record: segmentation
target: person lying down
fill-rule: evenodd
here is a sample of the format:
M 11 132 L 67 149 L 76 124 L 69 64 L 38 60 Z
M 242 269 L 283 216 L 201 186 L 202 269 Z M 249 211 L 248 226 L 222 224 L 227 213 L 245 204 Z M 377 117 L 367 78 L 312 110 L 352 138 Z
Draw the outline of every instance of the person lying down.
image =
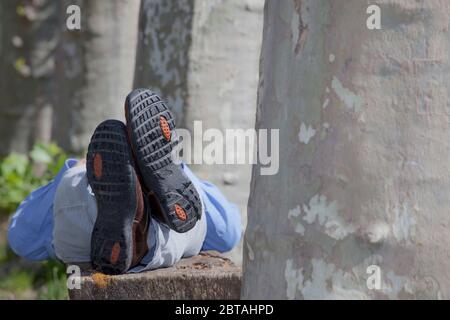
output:
M 8 242 L 13 251 L 20 256 L 35 261 L 56 258 L 67 264 L 85 263 L 90 262 L 94 270 L 107 274 L 119 274 L 129 272 L 137 272 L 171 266 L 182 258 L 196 255 L 202 250 L 230 251 L 241 239 L 241 220 L 237 206 L 229 202 L 215 185 L 198 179 L 185 164 L 174 164 L 169 153 L 179 140 L 174 133 L 175 125 L 173 115 L 161 98 L 148 89 L 136 89 L 126 97 L 125 108 L 126 123 L 116 120 L 107 120 L 99 124 L 92 136 L 85 160 L 69 159 L 52 182 L 32 192 L 21 204 L 11 219 L 8 231 Z

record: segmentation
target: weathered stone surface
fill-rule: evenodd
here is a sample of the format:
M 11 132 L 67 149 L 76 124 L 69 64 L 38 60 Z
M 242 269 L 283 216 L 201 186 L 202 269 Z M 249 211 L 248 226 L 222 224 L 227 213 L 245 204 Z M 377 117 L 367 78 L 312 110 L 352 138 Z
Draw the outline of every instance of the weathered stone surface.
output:
M 116 276 L 108 276 L 103 274 L 86 271 L 82 277 L 81 284 L 81 289 L 69 290 L 70 299 L 75 300 L 100 299 L 113 299 L 117 300 L 128 299 L 147 299 L 151 300 L 162 299 L 240 299 L 241 268 L 236 266 L 228 259 L 209 253 L 203 253 L 199 255 L 188 259 L 184 259 L 172 267 L 135 274 L 128 274 Z

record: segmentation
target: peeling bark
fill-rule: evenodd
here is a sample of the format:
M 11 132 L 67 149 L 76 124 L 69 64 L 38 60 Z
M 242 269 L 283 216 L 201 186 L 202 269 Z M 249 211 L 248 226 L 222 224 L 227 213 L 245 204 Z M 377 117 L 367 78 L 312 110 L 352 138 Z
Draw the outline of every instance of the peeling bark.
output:
M 308 33 L 308 25 L 305 24 L 301 15 L 302 1 L 303 0 L 296 0 L 295 2 L 294 0 L 295 10 L 297 13 L 298 17 L 298 21 L 294 25 L 298 25 L 298 36 L 296 41 L 297 41 L 295 48 L 295 53 L 298 55 L 302 50 L 306 41 L 306 40 Z
M 189 56 L 192 34 L 192 23 L 194 7 L 194 0 L 142 0 L 140 10 L 138 44 L 136 67 L 134 78 L 134 88 L 147 87 L 162 95 L 169 103 L 175 114 L 178 124 L 182 122 L 184 111 L 184 105 L 187 98 L 187 84 Z
M 256 128 L 280 128 L 280 172 L 275 176 L 259 176 L 259 165 L 254 166 L 249 204 L 249 218 L 244 247 L 243 299 L 381 299 L 450 298 L 449 249 L 450 163 L 445 149 L 448 141 L 449 118 L 448 105 L 450 59 L 448 55 L 450 43 L 450 5 L 445 1 L 425 1 L 381 0 L 377 2 L 382 11 L 382 30 L 367 30 L 366 25 L 366 3 L 358 0 L 332 1 L 305 0 L 299 1 L 266 1 Z M 381 289 L 370 290 L 367 285 L 369 265 L 379 266 L 381 271 Z M 301 25 L 309 26 L 301 54 L 296 53 Z
M 142 0 L 139 28 L 139 45 L 135 78 L 135 87 L 149 87 L 162 94 L 175 112 L 178 127 L 187 127 L 194 135 L 194 121 L 202 121 L 204 131 L 210 128 L 220 129 L 225 135 L 225 129 L 250 129 L 254 128 L 258 66 L 258 59 L 262 35 L 262 0 L 213 0 L 209 1 L 197 0 L 169 1 Z M 251 165 L 205 165 L 191 166 L 197 175 L 212 182 L 220 187 L 231 201 L 239 205 L 245 222 L 251 170 Z M 242 255 L 240 247 L 227 255 L 237 263 L 241 263 Z M 196 131 L 197 137 L 202 139 L 202 132 Z
M 211 1 L 207 4 L 201 0 L 196 7 L 189 67 L 188 88 L 188 96 L 185 114 L 186 127 L 195 134 L 202 135 L 198 132 L 194 132 L 194 121 L 203 121 L 203 130 L 210 128 L 216 128 L 225 134 L 227 129 L 254 129 L 256 102 L 256 94 L 258 82 L 258 61 L 262 38 L 263 2 L 259 0 L 228 0 L 226 1 Z M 238 205 L 241 212 L 243 226 L 246 227 L 248 197 L 250 190 L 251 164 L 237 165 L 212 164 L 214 165 L 194 165 L 193 169 L 196 174 L 218 186 L 230 200 Z M 242 264 L 242 240 L 240 245 L 227 256 L 238 264 Z M 230 151 L 224 148 L 224 153 L 229 155 Z

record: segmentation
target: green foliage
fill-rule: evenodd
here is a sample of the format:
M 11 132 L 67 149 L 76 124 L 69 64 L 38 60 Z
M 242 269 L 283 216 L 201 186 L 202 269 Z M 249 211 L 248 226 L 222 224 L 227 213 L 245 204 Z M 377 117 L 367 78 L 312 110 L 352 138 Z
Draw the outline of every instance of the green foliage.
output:
M 67 283 L 66 269 L 65 265 L 61 263 L 56 260 L 50 260 L 43 263 L 43 267 L 40 271 L 42 272 L 36 274 L 34 285 L 41 288 L 38 292 L 38 298 L 42 300 L 59 300 L 68 298 Z
M 16 256 L 14 254 L 7 245 L 5 240 L 2 238 L 0 238 L 0 267 L 2 263 L 6 263 L 15 259 Z
M 33 275 L 25 271 L 21 270 L 14 269 L 9 273 L 7 277 L 0 279 L 0 289 L 8 291 L 14 292 L 19 295 L 25 291 L 30 289 L 32 287 L 33 279 Z
M 67 157 L 63 150 L 55 144 L 49 144 L 37 143 L 27 155 L 12 153 L 0 162 L 0 221 L 5 220 L 32 191 L 50 182 L 63 166 Z M 9 248 L 6 244 L 6 237 L 0 233 L 0 274 L 7 272 L 5 277 L 0 278 L 0 296 L 20 298 L 57 299 L 67 299 L 67 293 L 65 267 L 62 263 L 52 260 L 37 264 L 32 267 L 27 266 L 15 267 L 20 264 L 20 260 Z M 11 264 L 14 268 L 10 269 Z
M 14 211 L 20 203 L 30 192 L 39 187 L 48 183 L 57 173 L 64 163 L 67 155 L 55 144 L 49 144 L 37 143 L 29 154 L 25 155 L 14 153 L 11 154 L 0 162 L 0 214 L 8 214 Z
M 21 299 L 36 298 L 42 300 L 63 300 L 68 298 L 68 293 L 66 284 L 67 278 L 65 272 L 65 266 L 61 263 L 55 260 L 40 263 L 40 264 L 37 270 L 24 268 L 14 268 L 8 272 L 6 277 L 0 278 L 0 299 L 4 298 L 8 296 Z M 7 295 L 4 293 L 10 293 Z

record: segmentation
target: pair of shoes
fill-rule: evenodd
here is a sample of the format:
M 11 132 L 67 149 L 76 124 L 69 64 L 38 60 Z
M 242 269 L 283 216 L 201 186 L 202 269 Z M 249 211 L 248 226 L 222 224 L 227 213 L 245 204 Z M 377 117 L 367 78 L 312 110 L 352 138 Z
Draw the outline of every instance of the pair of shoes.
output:
M 91 243 L 91 260 L 94 269 L 107 274 L 119 274 L 138 264 L 148 250 L 147 241 L 150 215 L 177 232 L 183 233 L 192 229 L 201 217 L 202 208 L 200 198 L 194 186 L 181 167 L 172 161 L 171 153 L 178 140 L 174 132 L 175 126 L 173 115 L 162 100 L 152 91 L 145 89 L 136 89 L 128 95 L 125 102 L 126 125 L 117 120 L 106 120 L 97 127 L 91 139 L 87 155 L 87 177 L 97 203 L 97 217 L 92 234 Z

